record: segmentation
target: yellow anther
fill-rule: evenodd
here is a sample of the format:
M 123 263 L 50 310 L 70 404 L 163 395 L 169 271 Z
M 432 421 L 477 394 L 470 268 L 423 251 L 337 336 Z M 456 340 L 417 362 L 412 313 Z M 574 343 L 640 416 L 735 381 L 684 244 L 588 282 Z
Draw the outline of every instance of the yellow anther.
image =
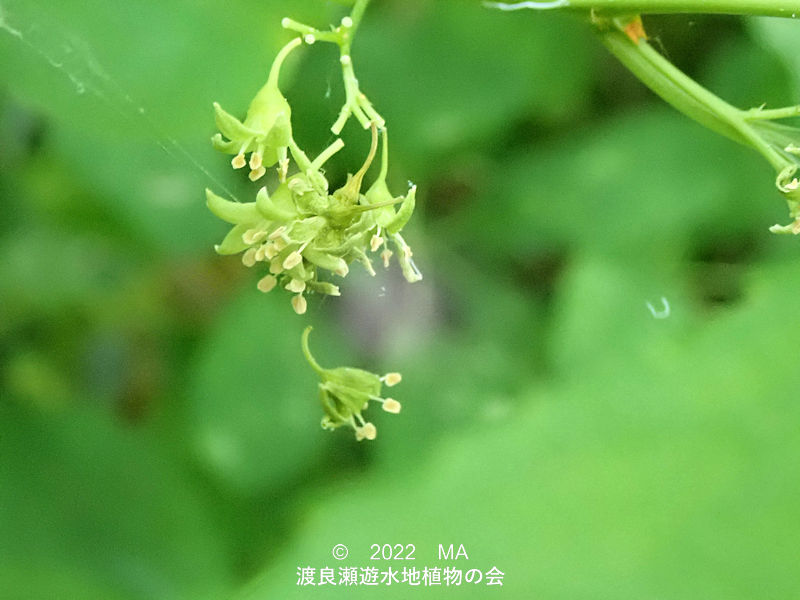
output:
M 401 404 L 397 401 L 391 398 L 387 398 L 383 403 L 383 407 L 384 411 L 395 414 L 398 414 L 401 410 Z
M 302 293 L 306 289 L 306 285 L 305 281 L 298 279 L 292 279 L 284 288 L 295 293 Z
M 282 262 L 279 257 L 275 257 L 271 260 L 269 269 L 272 274 L 278 274 L 282 273 L 284 269 L 283 270 Z
M 242 263 L 248 267 L 252 267 L 256 262 L 256 248 L 250 248 L 242 255 Z
M 277 279 L 272 275 L 268 275 L 259 280 L 256 288 L 262 292 L 266 293 L 270 291 L 275 287 L 277 283 Z
M 302 294 L 298 294 L 292 298 L 291 303 L 294 310 L 299 316 L 305 313 L 307 309 L 307 304 L 306 300 Z
M 383 260 L 384 267 L 387 268 L 389 267 L 390 259 L 393 254 L 392 250 L 386 249 L 381 253 L 381 257 Z
M 302 256 L 299 251 L 295 251 L 290 253 L 283 262 L 282 265 L 285 270 L 289 270 L 293 268 L 302 262 Z
M 387 386 L 391 387 L 401 382 L 402 378 L 401 374 L 396 372 L 392 372 L 385 375 L 384 377 L 384 381 Z
M 235 169 L 239 169 L 245 166 L 246 162 L 244 154 L 240 152 L 240 153 L 235 156 L 231 161 L 232 167 Z
M 266 169 L 262 165 L 256 169 L 251 171 L 248 176 L 249 179 L 254 182 L 260 178 L 266 173 Z

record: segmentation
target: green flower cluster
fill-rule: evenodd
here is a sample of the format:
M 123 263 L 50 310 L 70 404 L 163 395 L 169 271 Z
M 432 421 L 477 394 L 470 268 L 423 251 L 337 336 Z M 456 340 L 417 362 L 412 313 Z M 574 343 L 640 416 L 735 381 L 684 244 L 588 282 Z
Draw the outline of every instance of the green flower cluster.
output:
M 308 347 L 308 338 L 312 327 L 307 327 L 302 336 L 302 350 L 308 362 L 317 373 L 321 380 L 318 386 L 320 400 L 324 413 L 321 424 L 323 428 L 332 430 L 344 425 L 352 428 L 358 441 L 376 439 L 377 430 L 374 424 L 365 420 L 362 414 L 369 406 L 370 402 L 380 403 L 384 411 L 395 414 L 400 412 L 402 404 L 391 398 L 381 397 L 382 384 L 392 387 L 401 381 L 401 374 L 392 372 L 382 376 L 360 369 L 347 367 L 324 369 L 315 360 Z
M 252 101 L 243 122 L 214 103 L 216 123 L 219 131 L 211 140 L 215 150 L 232 155 L 231 165 L 237 170 L 249 165 L 249 179 L 254 182 L 262 178 L 270 167 L 276 166 L 278 180 L 260 188 L 251 202 L 230 201 L 206 189 L 207 205 L 213 214 L 233 226 L 215 250 L 222 255 L 241 254 L 245 266 L 265 269 L 256 287 L 266 293 L 279 286 L 292 293 L 291 304 L 297 315 L 307 312 L 307 293 L 340 296 L 339 286 L 329 280 L 330 276 L 346 277 L 353 262 L 358 262 L 374 276 L 372 255 L 377 253 L 387 269 L 392 256 L 396 256 L 405 277 L 410 283 L 423 279 L 412 259 L 412 251 L 400 233 L 415 209 L 416 187 L 411 184 L 405 195 L 394 196 L 387 187 L 388 157 L 388 136 L 384 121 L 359 88 L 350 55 L 352 37 L 368 0 L 356 0 L 352 13 L 329 31 L 321 31 L 285 18 L 282 26 L 299 34 L 279 51 L 270 69 L 267 81 Z M 278 86 L 281 68 L 288 55 L 304 43 L 309 45 L 319 41 L 338 44 L 345 92 L 345 101 L 331 130 L 337 137 L 351 116 L 372 132 L 370 150 L 362 166 L 339 187 L 331 190 L 322 167 L 345 145 L 339 137 L 311 161 L 293 137 L 290 105 Z M 379 402 L 386 412 L 399 413 L 402 405 L 394 399 L 381 397 L 382 385 L 393 386 L 402 380 L 398 372 L 380 376 L 361 369 L 346 367 L 322 369 L 308 349 L 309 326 L 302 335 L 302 349 L 310 365 L 320 377 L 319 393 L 324 413 L 322 428 L 352 427 L 358 441 L 376 439 L 376 426 L 362 417 L 370 402 Z M 373 183 L 362 193 L 364 181 L 382 143 L 381 169 Z
M 280 69 L 287 55 L 303 42 L 296 37 L 279 52 L 271 68 L 267 83 L 253 99 L 243 123 L 215 104 L 216 121 L 221 133 L 214 136 L 211 141 L 217 150 L 234 155 L 232 166 L 237 169 L 245 166 L 249 152 L 250 179 L 255 181 L 264 175 L 267 167 L 278 165 L 278 186 L 270 193 L 265 185 L 258 192 L 254 202 L 244 203 L 229 201 L 206 189 L 207 204 L 212 213 L 234 226 L 216 249 L 219 254 L 242 254 L 242 262 L 249 267 L 264 264 L 269 270 L 257 283 L 258 290 L 268 292 L 279 285 L 294 294 L 291 303 L 296 313 L 303 314 L 307 310 L 306 292 L 340 295 L 339 286 L 318 277 L 322 270 L 341 277 L 347 276 L 352 261 L 359 261 L 370 274 L 375 274 L 370 254 L 379 251 L 385 268 L 395 253 L 406 280 L 412 283 L 423 278 L 412 260 L 412 252 L 400 233 L 412 214 L 415 206 L 416 187 L 412 185 L 404 196 L 393 197 L 387 186 L 388 152 L 386 128 L 382 129 L 383 141 L 382 164 L 378 177 L 366 192 L 361 191 L 363 180 L 377 152 L 380 121 L 374 120 L 367 123 L 373 135 L 370 152 L 362 167 L 339 188 L 331 192 L 321 167 L 345 144 L 339 138 L 312 162 L 292 137 L 290 105 L 278 87 Z M 289 176 L 290 154 L 298 169 Z M 348 59 L 346 72 L 352 72 L 352 62 Z M 348 21 L 333 33 L 347 29 Z M 305 34 L 307 43 L 312 36 Z

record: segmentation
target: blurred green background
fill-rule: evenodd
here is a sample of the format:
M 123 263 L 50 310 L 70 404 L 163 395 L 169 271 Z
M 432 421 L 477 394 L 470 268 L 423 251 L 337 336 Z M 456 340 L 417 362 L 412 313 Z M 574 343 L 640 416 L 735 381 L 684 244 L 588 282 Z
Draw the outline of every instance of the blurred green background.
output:
M 768 226 L 788 219 L 769 167 L 756 154 L 702 129 L 662 104 L 608 56 L 581 19 L 547 14 L 493 12 L 466 0 L 374 0 L 357 38 L 353 57 L 363 87 L 387 120 L 392 137 L 391 186 L 400 194 L 409 179 L 419 185 L 418 211 L 406 234 L 426 279 L 409 286 L 395 265 L 374 279 L 352 270 L 340 298 L 312 299 L 307 317 L 293 315 L 286 295 L 255 292 L 256 274 L 211 249 L 227 229 L 204 208 L 203 187 L 249 199 L 256 189 L 210 148 L 213 100 L 242 115 L 286 36 L 278 21 L 287 14 L 323 27 L 344 15 L 343 5 L 322 0 L 198 2 L 192 0 L 76 1 L 1 0 L 0 9 L 0 593 L 2 599 L 151 599 L 440 596 L 563 599 L 783 599 L 800 597 L 798 535 L 800 531 L 800 426 L 797 305 L 800 289 L 800 246 L 795 238 L 770 236 Z M 682 16 L 645 19 L 649 35 L 670 59 L 735 105 L 778 105 L 799 101 L 798 23 Z M 349 432 L 320 430 L 315 378 L 300 356 L 300 331 L 313 322 L 312 347 L 321 363 L 403 372 L 401 416 L 377 415 L 378 440 L 357 444 Z M 318 44 L 291 57 L 283 77 L 298 140 L 313 154 L 326 146 L 342 95 L 334 49 Z M 496 567 L 505 574 L 503 588 L 469 584 L 453 587 L 297 587 L 297 567 Z M 347 145 L 327 175 L 336 186 L 361 163 L 367 140 L 353 123 L 343 132 Z M 375 544 L 414 544 L 416 561 L 370 561 Z M 463 544 L 470 559 L 438 560 L 438 544 Z M 662 296 L 672 307 L 668 319 L 654 319 L 646 304 L 661 308 Z M 351 550 L 345 561 L 333 560 L 330 549 L 341 542 Z

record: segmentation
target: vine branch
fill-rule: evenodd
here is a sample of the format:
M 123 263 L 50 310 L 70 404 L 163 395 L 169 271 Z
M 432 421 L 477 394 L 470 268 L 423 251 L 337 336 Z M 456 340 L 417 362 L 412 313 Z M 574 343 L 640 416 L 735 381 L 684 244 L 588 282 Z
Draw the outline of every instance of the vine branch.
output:
M 793 18 L 800 18 L 800 0 L 552 0 L 554 1 L 498 2 L 484 2 L 485 6 L 502 10 L 517 10 L 521 9 L 590 11 L 607 16 L 626 14 L 656 14 L 693 13 L 747 15 Z

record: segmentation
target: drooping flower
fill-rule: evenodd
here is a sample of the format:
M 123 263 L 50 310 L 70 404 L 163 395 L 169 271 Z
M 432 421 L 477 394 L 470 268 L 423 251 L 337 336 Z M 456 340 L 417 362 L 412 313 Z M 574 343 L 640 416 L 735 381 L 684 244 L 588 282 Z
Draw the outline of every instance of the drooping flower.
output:
M 401 409 L 400 403 L 394 399 L 381 397 L 381 393 L 383 382 L 388 386 L 394 385 L 400 381 L 400 374 L 390 373 L 382 377 L 361 369 L 346 367 L 327 369 L 321 367 L 314 358 L 309 349 L 308 338 L 312 327 L 308 326 L 304 331 L 302 337 L 302 351 L 309 364 L 317 373 L 321 380 L 318 386 L 320 401 L 325 414 L 322 419 L 321 426 L 326 429 L 335 429 L 342 426 L 347 426 L 352 428 L 358 441 L 375 439 L 377 430 L 374 424 L 365 420 L 362 414 L 368 407 L 370 402 L 378 402 L 387 413 L 398 414 Z
M 413 213 L 416 199 L 416 186 L 411 186 L 405 197 L 393 197 L 388 188 L 386 181 L 388 170 L 388 134 L 384 128 L 381 170 L 376 180 L 362 198 L 364 204 L 377 207 L 372 213 L 375 221 L 375 226 L 370 239 L 370 248 L 373 253 L 383 247 L 381 255 L 384 263 L 384 267 L 388 267 L 389 261 L 393 253 L 388 246 L 388 240 L 392 241 L 396 247 L 398 260 L 405 278 L 412 283 L 422 279 L 422 275 L 413 262 L 411 249 L 400 234 L 401 229 L 406 225 Z M 399 209 L 395 209 L 393 205 L 400 203 Z
M 244 122 L 237 119 L 223 109 L 218 103 L 214 103 L 216 125 L 221 132 L 212 137 L 212 143 L 215 148 L 223 153 L 235 155 L 231 162 L 233 168 L 238 169 L 248 164 L 245 154 L 249 154 L 250 179 L 254 182 L 265 174 L 267 167 L 277 164 L 282 181 L 286 176 L 289 164 L 287 149 L 292 138 L 290 105 L 281 92 L 278 85 L 280 69 L 286 57 L 295 48 L 302 43 L 301 38 L 295 38 L 283 47 L 276 57 L 271 67 L 267 82 L 256 95 L 249 107 Z

